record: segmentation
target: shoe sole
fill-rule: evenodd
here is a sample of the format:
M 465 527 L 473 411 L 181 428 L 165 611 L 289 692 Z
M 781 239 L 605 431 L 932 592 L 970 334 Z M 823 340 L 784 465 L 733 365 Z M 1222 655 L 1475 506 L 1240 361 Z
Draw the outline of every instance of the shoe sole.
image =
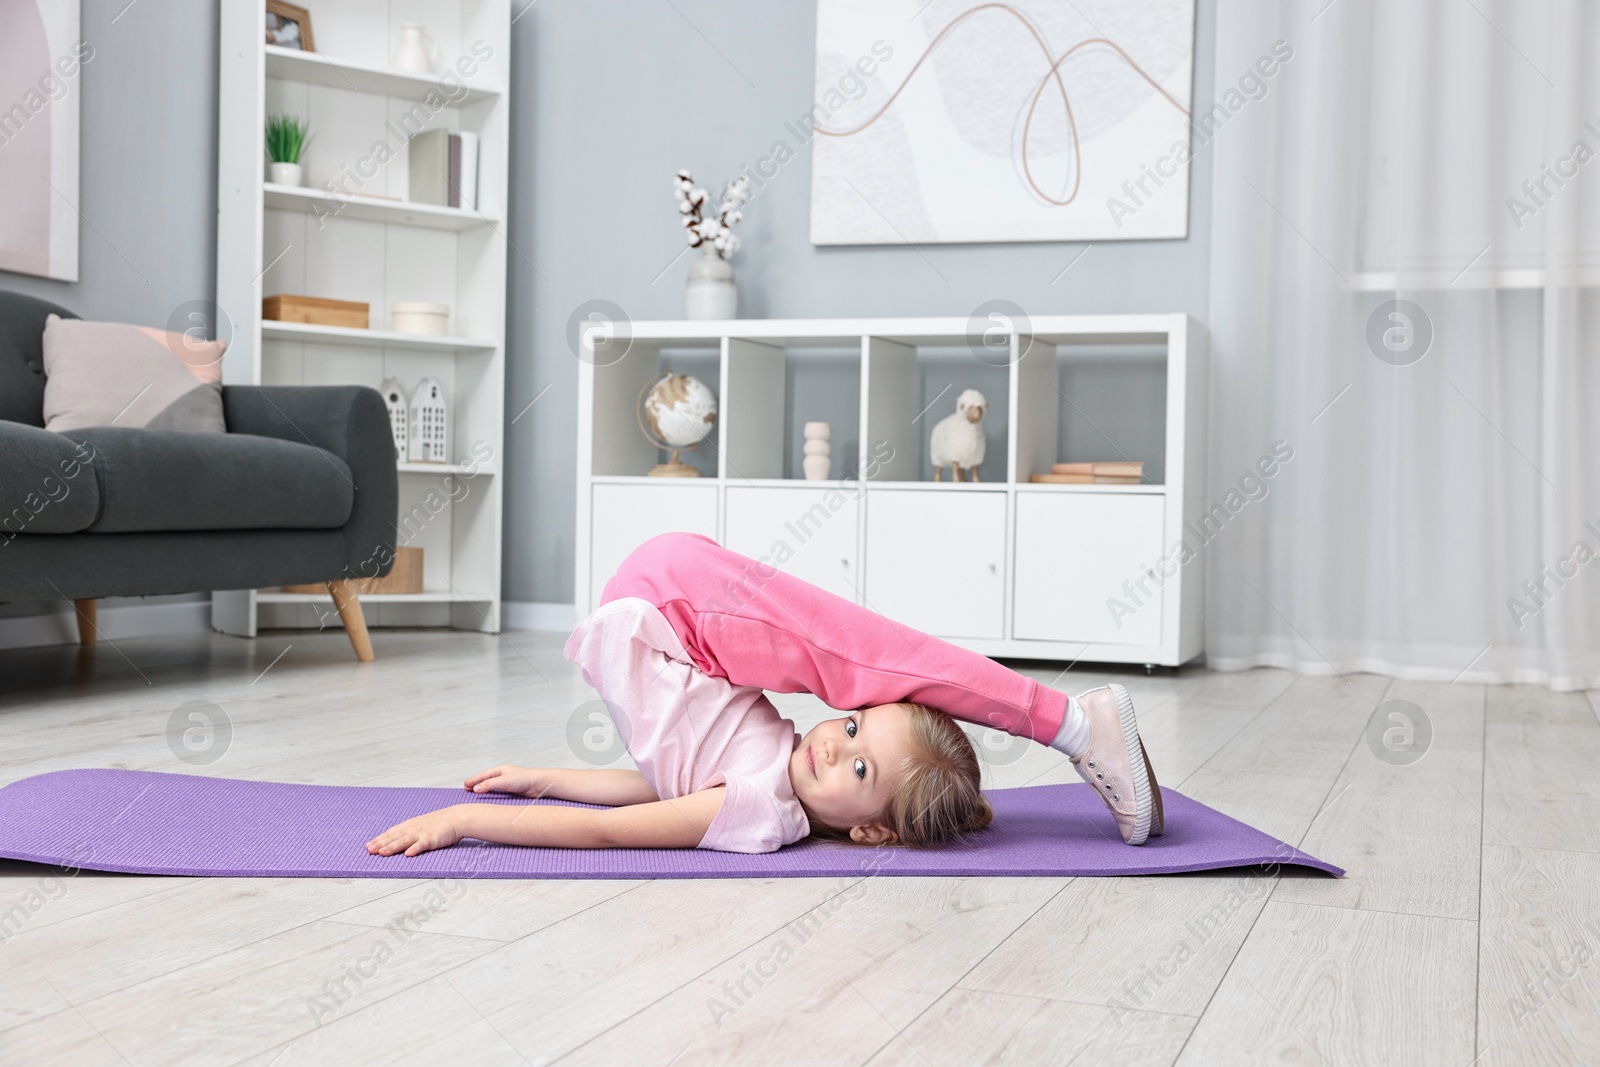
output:
M 1125 687 L 1119 684 L 1112 684 L 1110 688 L 1117 703 L 1119 717 L 1126 744 L 1131 748 L 1136 745 L 1140 759 L 1130 759 L 1129 764 L 1134 787 L 1136 810 L 1134 830 L 1126 843 L 1130 845 L 1142 845 L 1151 834 L 1160 835 L 1164 829 L 1164 814 L 1151 766 L 1138 732 L 1133 703 Z
M 1161 836 L 1164 831 L 1164 813 L 1162 793 L 1149 759 L 1147 749 L 1143 746 L 1141 738 L 1141 753 L 1149 782 L 1153 804 L 1153 813 L 1149 832 L 1149 836 Z

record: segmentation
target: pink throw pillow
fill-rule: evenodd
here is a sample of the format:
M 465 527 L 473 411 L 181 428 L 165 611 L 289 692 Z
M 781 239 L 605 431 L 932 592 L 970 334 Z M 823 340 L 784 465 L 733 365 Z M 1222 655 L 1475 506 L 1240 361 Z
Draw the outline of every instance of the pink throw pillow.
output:
M 43 411 L 46 429 L 59 432 L 98 426 L 136 427 L 203 432 L 226 432 L 221 399 L 221 362 L 227 342 L 199 340 L 186 334 L 133 325 L 65 319 L 51 313 L 43 334 L 43 359 L 46 378 Z

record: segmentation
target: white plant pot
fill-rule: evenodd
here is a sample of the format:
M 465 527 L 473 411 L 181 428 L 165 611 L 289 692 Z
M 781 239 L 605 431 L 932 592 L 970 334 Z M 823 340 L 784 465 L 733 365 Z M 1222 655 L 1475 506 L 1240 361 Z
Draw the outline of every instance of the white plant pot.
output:
M 297 187 L 302 185 L 303 176 L 301 164 L 295 163 L 271 162 L 269 168 L 271 183 Z
M 718 254 L 712 245 L 703 245 L 704 252 L 701 258 L 690 266 L 686 288 L 686 313 L 689 320 L 719 320 L 736 318 L 737 294 L 732 266 Z

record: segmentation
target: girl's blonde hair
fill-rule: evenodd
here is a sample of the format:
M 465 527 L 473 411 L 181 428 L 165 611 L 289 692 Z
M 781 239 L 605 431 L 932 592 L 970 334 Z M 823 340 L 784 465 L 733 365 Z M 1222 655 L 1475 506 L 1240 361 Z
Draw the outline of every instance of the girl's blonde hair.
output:
M 913 750 L 902 766 L 902 777 L 892 795 L 882 819 L 903 845 L 934 846 L 990 826 L 994 812 L 980 788 L 981 766 L 970 739 L 951 717 L 921 704 L 907 701 L 900 703 L 908 711 Z M 824 826 L 812 819 L 813 837 L 849 841 L 849 830 Z

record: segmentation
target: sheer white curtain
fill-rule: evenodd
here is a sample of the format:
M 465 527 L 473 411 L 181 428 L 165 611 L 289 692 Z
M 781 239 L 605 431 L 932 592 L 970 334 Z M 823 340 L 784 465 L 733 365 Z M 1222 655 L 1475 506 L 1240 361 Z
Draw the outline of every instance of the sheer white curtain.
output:
M 1600 5 L 1572 0 L 1219 0 L 1216 96 L 1225 113 L 1198 116 L 1197 153 L 1213 152 L 1210 503 L 1221 506 L 1206 531 L 1208 662 L 1224 669 L 1270 664 L 1313 673 L 1368 671 L 1418 678 L 1542 682 L 1560 690 L 1600 686 L 1600 350 L 1600 91 Z M 1293 453 L 1265 478 L 1257 464 L 1276 447 Z

